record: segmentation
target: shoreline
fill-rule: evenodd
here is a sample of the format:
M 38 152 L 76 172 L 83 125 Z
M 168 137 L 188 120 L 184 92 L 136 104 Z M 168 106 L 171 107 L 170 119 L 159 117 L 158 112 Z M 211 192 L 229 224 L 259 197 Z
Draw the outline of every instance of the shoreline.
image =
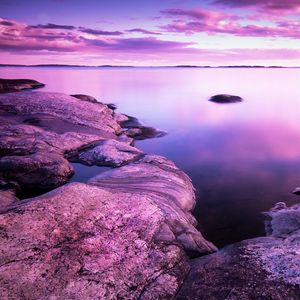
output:
M 145 132 L 135 118 L 116 113 L 106 105 L 90 98 L 76 97 L 57 93 L 27 92 L 0 94 L 1 120 L 2 130 L 0 167 L 2 171 L 1 193 L 3 206 L 0 218 L 1 238 L 2 274 L 0 278 L 0 294 L 10 296 L 14 287 L 13 296 L 17 297 L 22 294 L 33 299 L 49 297 L 84 299 L 113 299 L 118 296 L 129 299 L 162 299 L 166 298 L 187 299 L 194 297 L 201 299 L 218 296 L 221 291 L 233 298 L 242 296 L 269 297 L 276 299 L 294 299 L 299 291 L 300 275 L 297 271 L 298 260 L 296 254 L 300 246 L 295 240 L 300 236 L 300 222 L 297 218 L 300 208 L 288 208 L 283 205 L 268 213 L 268 237 L 257 238 L 227 246 L 214 254 L 206 255 L 218 250 L 195 229 L 196 221 L 191 213 L 195 205 L 195 196 L 190 178 L 165 157 L 144 154 L 133 145 L 134 138 L 141 138 Z M 114 168 L 92 178 L 86 183 L 66 183 L 74 171 L 68 161 L 78 162 L 90 165 L 109 165 Z M 46 188 L 52 187 L 52 191 L 31 199 L 17 200 L 15 193 L 18 188 L 38 186 Z M 279 271 L 286 264 L 296 272 L 292 281 L 288 274 Z M 277 249 L 292 249 L 285 260 L 278 256 Z M 289 298 L 278 298 L 272 286 L 279 286 L 283 296 Z M 245 266 L 252 264 L 253 268 L 246 268 L 244 272 L 238 272 L 241 264 Z M 210 285 L 211 275 L 218 280 L 217 286 Z M 61 127 L 62 121 L 70 123 L 65 132 Z M 36 266 L 34 273 L 30 272 L 32 264 Z M 232 282 L 232 277 L 236 276 L 240 279 Z M 204 273 L 205 264 L 210 266 Z M 266 249 L 272 250 L 265 256 Z M 152 132 L 156 136 L 157 132 L 152 128 Z M 294 223 L 287 222 L 292 217 Z

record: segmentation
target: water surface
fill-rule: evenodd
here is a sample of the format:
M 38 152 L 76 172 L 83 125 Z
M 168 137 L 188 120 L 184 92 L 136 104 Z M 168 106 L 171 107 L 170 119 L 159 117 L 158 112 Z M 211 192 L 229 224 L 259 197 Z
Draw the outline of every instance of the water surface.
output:
M 166 137 L 136 142 L 145 152 L 164 155 L 172 160 L 191 177 L 197 190 L 197 205 L 195 213 L 200 223 L 200 228 L 206 237 L 220 246 L 239 240 L 256 236 L 263 233 L 263 219 L 260 212 L 267 210 L 279 201 L 286 201 L 289 205 L 300 201 L 300 197 L 291 194 L 292 189 L 300 185 L 300 88 L 300 69 L 202 69 L 180 68 L 104 68 L 100 69 L 86 68 L 0 68 L 0 77 L 9 78 L 33 78 L 48 85 L 42 90 L 61 92 L 71 94 L 78 93 L 89 94 L 104 102 L 118 104 L 118 111 L 138 117 L 145 123 L 169 132 Z M 207 101 L 211 96 L 224 93 L 241 96 L 246 100 L 242 103 L 226 104 L 218 104 Z M 82 175 L 76 173 L 76 180 L 85 180 L 97 172 L 97 167 L 92 167 L 85 173 L 85 167 L 78 167 Z

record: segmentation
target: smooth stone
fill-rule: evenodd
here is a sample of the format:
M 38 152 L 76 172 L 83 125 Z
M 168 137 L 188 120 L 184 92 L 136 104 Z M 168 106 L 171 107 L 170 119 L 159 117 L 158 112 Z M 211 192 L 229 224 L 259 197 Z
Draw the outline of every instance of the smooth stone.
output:
M 200 232 L 195 228 L 197 222 L 191 212 L 195 206 L 195 196 L 193 187 L 190 179 L 185 173 L 181 171 L 170 161 L 163 157 L 154 155 L 148 155 L 138 161 L 119 168 L 113 169 L 102 173 L 88 181 L 89 184 L 96 185 L 114 192 L 130 192 L 149 196 L 163 212 L 167 216 L 169 229 L 167 234 L 165 231 L 158 233 L 159 236 L 169 236 L 170 230 L 174 235 L 176 241 L 182 245 L 189 256 L 193 257 L 213 252 L 217 249 L 213 244 L 204 239 Z
M 219 103 L 232 103 L 241 102 L 244 100 L 241 97 L 233 95 L 224 94 L 220 94 L 218 95 L 212 96 L 209 100 L 209 101 Z
M 79 153 L 78 157 L 78 161 L 89 165 L 108 166 L 112 166 L 117 167 L 131 162 L 137 160 L 143 156 L 143 152 L 140 150 L 125 143 L 119 141 L 113 140 L 105 140 L 105 141 L 98 143 L 97 146 L 89 150 Z
M 281 204 L 267 212 L 268 218 L 266 222 L 266 227 L 267 237 L 261 237 L 247 240 L 227 246 L 215 253 L 210 255 L 195 259 L 190 262 L 191 270 L 180 291 L 174 299 L 188 299 L 256 299 L 299 300 L 300 292 L 300 204 L 289 208 L 285 208 Z
M 40 88 L 45 86 L 44 84 L 39 82 L 35 80 L 27 79 L 0 79 L 0 93 L 16 92 L 27 89 L 33 89 Z

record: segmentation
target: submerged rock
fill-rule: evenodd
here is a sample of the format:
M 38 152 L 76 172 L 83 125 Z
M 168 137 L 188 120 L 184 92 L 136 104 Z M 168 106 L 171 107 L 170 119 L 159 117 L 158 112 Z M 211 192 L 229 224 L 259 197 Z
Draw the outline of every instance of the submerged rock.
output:
M 219 103 L 232 103 L 241 102 L 244 100 L 241 97 L 233 95 L 225 94 L 220 94 L 218 95 L 212 96 L 209 100 L 209 101 Z
M 33 89 L 40 88 L 45 86 L 44 84 L 34 80 L 28 79 L 0 79 L 0 93 L 16 92 L 27 89 Z
M 268 217 L 266 229 L 268 236 L 246 240 L 226 247 L 213 254 L 193 260 L 191 262 L 191 270 L 183 286 L 175 299 L 266 299 L 283 300 L 287 299 L 296 300 L 300 300 L 300 261 L 299 257 L 300 251 L 300 205 L 294 206 L 290 208 L 285 208 L 281 205 L 278 205 L 282 208 L 277 207 L 266 214 Z

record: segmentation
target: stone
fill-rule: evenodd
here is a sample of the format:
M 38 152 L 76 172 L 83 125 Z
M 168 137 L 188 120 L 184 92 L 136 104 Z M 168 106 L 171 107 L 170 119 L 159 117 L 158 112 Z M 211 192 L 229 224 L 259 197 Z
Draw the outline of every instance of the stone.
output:
M 281 203 L 267 213 L 269 217 L 266 229 L 268 236 L 251 239 L 240 242 L 227 246 L 215 253 L 210 255 L 195 259 L 190 262 L 191 270 L 181 289 L 175 299 L 246 299 L 266 299 L 283 300 L 287 299 L 296 300 L 300 300 L 300 204 L 286 209 Z
M 39 82 L 35 80 L 29 79 L 0 79 L 0 93 L 17 92 L 23 90 L 29 89 L 33 89 L 40 88 L 45 86 L 44 84 Z
M 219 103 L 232 103 L 241 102 L 244 100 L 241 97 L 233 95 L 225 94 L 220 94 L 218 95 L 212 96 L 209 100 L 209 101 Z
M 69 178 L 73 175 L 74 171 L 69 162 L 59 154 L 39 151 L 39 152 L 24 156 L 19 156 L 11 155 L 0 158 L 0 168 L 2 176 L 5 180 L 13 180 L 18 182 L 21 187 L 28 189 L 28 188 L 49 189 L 57 187 L 67 182 Z
M 137 160 L 143 156 L 143 152 L 136 148 L 119 141 L 113 140 L 105 140 L 99 143 L 93 148 L 89 150 L 84 151 L 78 155 L 78 161 L 88 165 L 111 166 L 118 167 L 131 162 Z
M 27 115 L 31 116 L 35 114 L 46 114 L 61 120 L 65 120 L 74 125 L 80 125 L 91 129 L 100 130 L 110 133 L 117 134 L 122 132 L 120 126 L 113 118 L 113 112 L 106 105 L 98 103 L 94 103 L 83 101 L 79 101 L 75 98 L 61 93 L 37 92 L 21 92 L 17 93 L 12 93 L 0 95 L 0 109 L 8 114 L 19 115 Z
M 81 100 L 84 101 L 90 102 L 93 103 L 98 103 L 97 99 L 91 96 L 82 94 L 73 94 L 75 95 L 71 95 L 71 96 Z
M 130 128 L 123 132 L 129 137 L 131 137 L 135 139 L 136 140 L 142 140 L 152 138 L 156 138 L 165 136 L 167 133 L 167 132 L 151 127 L 141 126 L 143 127 L 134 128 Z
M 162 232 L 157 233 L 159 237 L 167 236 L 167 242 L 170 236 L 174 236 L 173 242 L 182 244 L 188 255 L 192 257 L 201 255 L 216 251 L 216 247 L 211 243 L 204 239 L 200 232 L 195 228 L 197 222 L 191 212 L 195 206 L 195 194 L 189 177 L 183 172 L 178 169 L 172 162 L 161 156 L 147 155 L 140 160 L 122 167 L 107 171 L 89 180 L 89 184 L 96 185 L 114 192 L 130 192 L 142 195 L 146 195 L 154 201 L 159 208 L 168 216 L 168 220 L 167 224 L 169 228 L 165 226 Z

